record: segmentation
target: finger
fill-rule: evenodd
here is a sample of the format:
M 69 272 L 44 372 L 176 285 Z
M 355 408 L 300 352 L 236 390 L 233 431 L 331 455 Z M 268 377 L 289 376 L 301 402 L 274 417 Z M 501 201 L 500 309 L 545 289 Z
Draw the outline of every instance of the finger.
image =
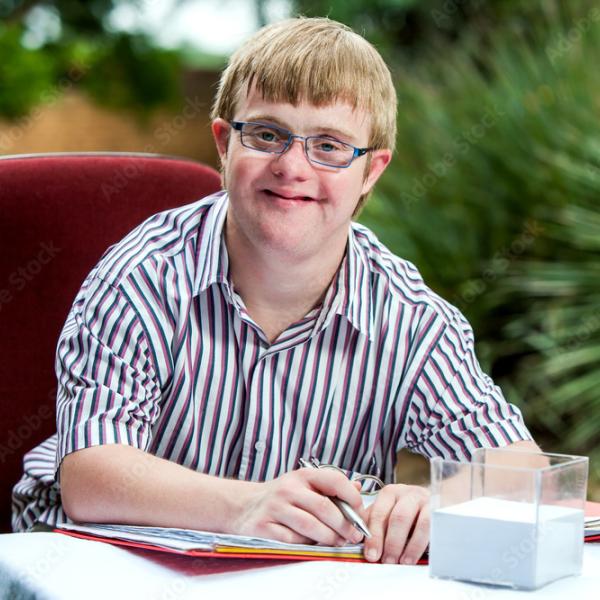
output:
M 306 469 L 306 475 L 312 488 L 316 491 L 325 496 L 336 497 L 346 502 L 364 518 L 366 515 L 362 503 L 362 499 L 358 488 L 342 473 L 336 470 L 323 468 L 321 469 Z
M 415 493 L 408 493 L 399 498 L 389 516 L 387 530 L 385 536 L 384 547 L 382 555 L 382 562 L 392 564 L 398 564 L 400 556 L 403 552 L 413 525 L 417 519 L 422 505 L 422 499 Z
M 288 527 L 285 526 L 278 523 L 271 523 L 265 527 L 264 532 L 261 532 L 260 536 L 270 539 L 292 544 L 312 544 L 313 540 L 296 532 Z
M 316 517 L 312 513 L 295 506 L 289 506 L 285 512 L 279 518 L 279 522 L 296 533 L 309 539 L 311 543 L 318 543 L 331 546 L 343 545 L 347 540 L 335 530 L 331 528 Z
M 294 500 L 294 505 L 315 517 L 321 523 L 325 525 L 345 542 L 357 543 L 361 541 L 363 536 L 346 518 L 341 511 L 330 498 L 312 490 L 299 490 Z M 325 543 L 337 543 L 335 542 L 322 542 Z
M 377 562 L 381 558 L 387 525 L 389 515 L 394 507 L 395 503 L 395 497 L 393 494 L 386 492 L 385 488 L 379 494 L 374 503 L 369 507 L 368 516 L 368 527 L 373 537 L 365 539 L 364 551 L 366 559 L 370 562 Z
M 422 506 L 413 531 L 407 544 L 400 558 L 400 563 L 408 565 L 416 564 L 425 551 L 429 542 L 430 530 L 430 509 L 428 501 L 424 501 Z

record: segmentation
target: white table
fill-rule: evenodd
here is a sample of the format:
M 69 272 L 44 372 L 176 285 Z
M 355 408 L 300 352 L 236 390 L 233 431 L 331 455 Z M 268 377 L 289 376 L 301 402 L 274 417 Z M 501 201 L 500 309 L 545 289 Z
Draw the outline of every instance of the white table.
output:
M 298 562 L 219 574 L 200 574 L 207 561 L 186 557 L 174 557 L 163 553 L 131 550 L 98 542 L 77 539 L 54 533 L 0 534 L 0 598 L 42 598 L 68 600 L 109 600 L 126 599 L 161 600 L 233 599 L 237 598 L 262 600 L 281 597 L 286 600 L 357 599 L 366 600 L 439 598 L 445 600 L 490 600 L 516 598 L 524 599 L 590 600 L 600 598 L 600 544 L 586 544 L 582 576 L 563 579 L 534 592 L 523 592 L 459 582 L 431 579 L 428 574 L 428 567 L 334 562 Z

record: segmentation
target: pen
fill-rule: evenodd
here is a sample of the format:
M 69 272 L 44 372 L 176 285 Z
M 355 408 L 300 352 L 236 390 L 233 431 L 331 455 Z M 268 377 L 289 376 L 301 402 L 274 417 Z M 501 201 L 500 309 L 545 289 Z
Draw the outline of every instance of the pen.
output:
M 361 518 L 348 503 L 336 497 L 328 496 L 331 500 L 339 509 L 347 520 L 367 538 L 371 538 L 372 536 L 367 526 Z M 316 459 L 312 458 L 308 461 L 300 457 L 299 461 L 300 467 L 311 468 L 321 468 L 321 467 Z

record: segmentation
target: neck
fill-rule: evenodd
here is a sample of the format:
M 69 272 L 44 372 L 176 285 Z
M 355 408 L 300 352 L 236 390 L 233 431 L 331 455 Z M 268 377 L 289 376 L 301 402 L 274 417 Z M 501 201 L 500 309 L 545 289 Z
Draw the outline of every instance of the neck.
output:
M 242 298 L 248 312 L 253 319 L 263 330 L 270 342 L 274 340 L 293 323 L 299 320 L 321 303 L 341 263 L 345 252 L 347 237 L 334 243 L 319 255 L 293 256 L 272 249 L 258 248 L 252 245 L 248 239 L 233 232 L 231 226 L 226 221 L 225 239 L 229 257 L 230 276 L 236 291 Z

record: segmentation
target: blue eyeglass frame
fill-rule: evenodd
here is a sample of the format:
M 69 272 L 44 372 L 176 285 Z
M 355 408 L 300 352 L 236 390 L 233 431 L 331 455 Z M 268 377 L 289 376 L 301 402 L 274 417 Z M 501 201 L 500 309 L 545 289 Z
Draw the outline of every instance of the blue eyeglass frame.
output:
M 282 150 L 278 152 L 276 151 L 262 150 L 248 146 L 242 143 L 244 146 L 256 151 L 273 154 L 282 154 L 286 152 L 291 145 L 294 138 L 304 140 L 304 148 L 305 154 L 310 161 L 314 163 L 333 168 L 346 168 L 350 167 L 354 160 L 359 157 L 364 155 L 374 149 L 370 147 L 359 148 L 340 140 L 335 140 L 353 149 L 353 154 L 347 165 L 335 165 L 315 160 L 309 157 L 307 143 L 309 139 L 322 138 L 326 136 L 301 136 L 293 133 L 287 130 L 274 125 L 257 122 L 252 122 L 230 121 L 230 125 L 236 130 L 240 132 L 240 138 L 242 141 L 242 129 L 244 125 L 260 125 L 270 127 L 288 135 L 288 139 Z

